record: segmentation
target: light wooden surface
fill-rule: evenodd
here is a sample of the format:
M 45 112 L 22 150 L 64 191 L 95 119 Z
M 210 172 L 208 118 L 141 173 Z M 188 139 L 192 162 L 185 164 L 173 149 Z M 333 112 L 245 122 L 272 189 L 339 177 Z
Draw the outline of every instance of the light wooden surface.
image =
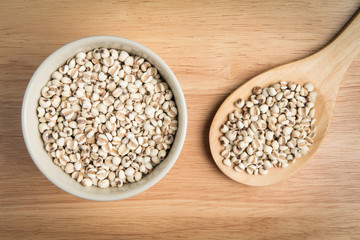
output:
M 297 171 L 305 164 L 309 161 L 316 152 L 323 140 L 329 127 L 333 113 L 340 84 L 346 72 L 350 65 L 360 52 L 360 10 L 348 23 L 342 30 L 340 34 L 324 48 L 314 54 L 302 59 L 280 66 L 267 70 L 251 79 L 239 87 L 226 98 L 217 111 L 210 127 L 209 142 L 211 153 L 216 164 L 223 173 L 237 182 L 252 186 L 266 186 L 277 183 L 286 179 Z M 219 131 L 221 125 L 228 121 L 228 114 L 236 110 L 234 103 L 240 98 L 247 101 L 252 94 L 252 89 L 258 86 L 267 87 L 280 81 L 291 81 L 303 85 L 307 83 L 312 83 L 318 96 L 315 103 L 316 135 L 313 139 L 314 143 L 307 154 L 298 159 L 286 168 L 273 168 L 265 175 L 249 175 L 244 171 L 236 172 L 233 165 L 229 167 L 223 164 L 223 158 L 220 154 L 225 148 L 220 143 L 219 138 L 224 134 Z
M 233 181 L 221 173 L 212 160 L 208 144 L 209 125 L 217 109 L 226 96 L 247 80 L 265 70 L 309 55 L 325 45 L 341 28 L 359 8 L 360 1 L 232 1 L 182 1 L 155 2 L 147 1 L 66 1 L 1 1 L 0 8 L 0 184 L 0 239 L 7 239 L 95 239 L 220 239 L 358 239 L 360 235 L 360 110 L 360 56 L 351 64 L 340 86 L 332 122 L 323 143 L 315 155 L 300 171 L 284 182 L 268 187 L 248 187 Z M 146 192 L 127 200 L 112 202 L 92 202 L 74 197 L 57 188 L 41 175 L 26 152 L 20 128 L 20 113 L 22 97 L 29 79 L 42 60 L 57 48 L 70 41 L 90 35 L 117 35 L 138 41 L 156 52 L 169 64 L 181 83 L 188 105 L 188 135 L 181 155 L 174 167 L 164 179 Z

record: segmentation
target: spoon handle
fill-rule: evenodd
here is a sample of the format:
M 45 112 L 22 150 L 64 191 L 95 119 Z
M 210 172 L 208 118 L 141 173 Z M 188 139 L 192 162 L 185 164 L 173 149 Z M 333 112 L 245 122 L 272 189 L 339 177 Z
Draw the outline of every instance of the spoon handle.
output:
M 345 73 L 353 60 L 360 54 L 360 9 L 352 18 L 338 34 L 328 45 L 317 53 L 312 56 L 313 58 L 312 60 L 316 62 L 317 67 L 322 70 L 323 75 L 317 76 L 323 82 L 320 84 L 325 84 L 332 87 L 336 90 L 338 86 L 339 87 L 342 77 Z

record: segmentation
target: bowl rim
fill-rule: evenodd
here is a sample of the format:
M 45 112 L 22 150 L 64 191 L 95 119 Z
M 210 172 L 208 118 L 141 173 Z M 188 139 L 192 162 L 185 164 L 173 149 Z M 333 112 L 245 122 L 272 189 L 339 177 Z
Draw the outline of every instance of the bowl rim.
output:
M 180 154 L 184 144 L 187 130 L 187 112 L 186 101 L 182 89 L 178 80 L 168 65 L 154 52 L 140 43 L 123 37 L 107 35 L 99 35 L 95 36 L 91 36 L 82 38 L 69 42 L 57 49 L 44 59 L 34 72 L 30 79 L 23 97 L 21 113 L 21 121 L 22 133 L 27 150 L 32 160 L 43 175 L 56 186 L 62 190 L 70 194 L 84 199 L 96 201 L 111 201 L 129 198 L 147 190 L 157 183 L 168 173 L 175 163 Z M 26 113 L 27 112 L 26 107 L 30 93 L 31 95 L 30 89 L 33 84 L 36 84 L 36 80 L 35 76 L 40 72 L 42 68 L 50 62 L 53 57 L 61 53 L 64 49 L 71 48 L 71 46 L 88 40 L 99 41 L 111 41 L 120 43 L 131 47 L 147 54 L 152 60 L 157 62 L 164 69 L 175 86 L 177 93 L 178 91 L 177 107 L 182 113 L 182 131 L 176 131 L 176 138 L 179 138 L 177 147 L 173 150 L 174 152 L 172 157 L 156 176 L 155 175 L 144 184 L 128 191 L 120 192 L 117 194 L 106 195 L 92 194 L 88 195 L 71 188 L 68 188 L 66 184 L 62 185 L 58 184 L 48 172 L 42 164 L 37 159 L 32 146 L 32 142 L 26 127 L 26 122 L 27 118 Z

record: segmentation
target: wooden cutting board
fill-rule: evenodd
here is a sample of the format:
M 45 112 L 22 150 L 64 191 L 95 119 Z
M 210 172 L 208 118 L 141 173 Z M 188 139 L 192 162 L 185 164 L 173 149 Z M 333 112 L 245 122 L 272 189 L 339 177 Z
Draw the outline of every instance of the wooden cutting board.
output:
M 341 85 L 333 118 L 328 134 L 319 150 L 308 164 L 285 182 L 267 187 L 247 187 L 231 180 L 221 173 L 212 160 L 208 144 L 208 132 L 211 121 L 218 107 L 228 94 L 248 79 L 272 67 L 307 56 L 325 45 L 342 27 L 359 8 L 359 1 L 315 1 L 309 0 L 292 2 L 284 1 L 164 1 L 160 2 L 144 1 L 46 1 L 1 1 L 0 13 L 0 239 L 95 239 L 175 239 L 354 239 L 360 237 L 360 55 L 351 65 Z M 27 153 L 22 137 L 20 122 L 20 112 L 23 94 L 31 76 L 40 63 L 52 52 L 67 42 L 90 35 L 117 35 L 138 41 L 156 52 L 167 62 L 179 79 L 188 104 L 188 134 L 181 156 L 169 174 L 156 185 L 147 191 L 130 199 L 113 202 L 94 202 L 80 199 L 64 192 L 53 185 L 39 172 Z

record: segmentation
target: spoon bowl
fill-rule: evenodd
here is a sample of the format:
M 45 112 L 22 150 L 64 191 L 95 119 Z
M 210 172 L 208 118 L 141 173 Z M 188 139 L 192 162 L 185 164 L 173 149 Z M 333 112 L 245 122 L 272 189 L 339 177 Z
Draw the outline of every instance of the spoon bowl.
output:
M 343 76 L 351 63 L 360 51 L 360 17 L 358 12 L 339 35 L 325 48 L 310 56 L 300 60 L 277 67 L 267 71 L 253 78 L 242 85 L 229 95 L 219 108 L 213 120 L 210 130 L 209 137 L 211 153 L 215 162 L 222 172 L 233 180 L 247 185 L 256 186 L 264 186 L 274 184 L 285 179 L 293 174 L 305 164 L 318 149 L 327 132 L 333 113 L 337 93 Z M 219 153 L 224 149 L 219 140 L 222 135 L 220 131 L 220 126 L 226 122 L 229 113 L 235 110 L 234 102 L 240 98 L 246 100 L 252 95 L 252 89 L 257 86 L 266 87 L 281 81 L 294 82 L 302 85 L 310 81 L 314 86 L 314 91 L 317 92 L 317 98 L 315 103 L 316 135 L 313 139 L 314 143 L 309 149 L 307 154 L 299 158 L 293 163 L 286 168 L 270 168 L 267 175 L 249 175 L 245 171 L 237 172 L 231 167 L 226 166 L 222 163 L 223 158 Z

